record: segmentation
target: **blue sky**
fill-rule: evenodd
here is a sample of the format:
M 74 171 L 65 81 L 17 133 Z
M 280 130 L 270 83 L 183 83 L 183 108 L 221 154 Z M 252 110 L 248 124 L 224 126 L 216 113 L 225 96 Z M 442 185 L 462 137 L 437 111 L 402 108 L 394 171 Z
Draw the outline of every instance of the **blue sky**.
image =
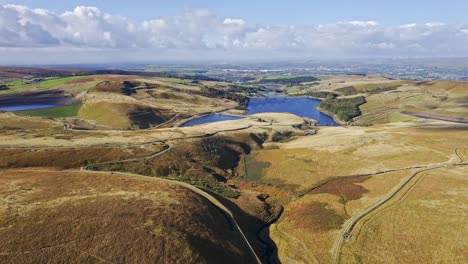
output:
M 138 1 L 118 0 L 44 0 L 0 0 L 0 64 L 18 63 L 79 63 L 127 61 L 187 60 L 247 60 L 264 59 L 273 60 L 327 58 L 333 59 L 348 58 L 442 57 L 468 57 L 468 0 L 391 0 L 380 1 L 362 0 L 331 0 L 323 1 L 301 0 L 278 1 L 252 0 L 223 1 L 195 0 L 190 1 L 170 0 L 142 0 Z
M 193 0 L 189 1 L 173 0 L 140 0 L 136 1 L 120 0 L 32 0 L 15 1 L 0 0 L 0 4 L 20 4 L 35 8 L 45 8 L 58 13 L 72 9 L 78 5 L 95 6 L 107 12 L 124 15 L 136 20 L 143 20 L 161 16 L 175 15 L 187 8 L 198 8 L 209 9 L 223 16 L 230 17 L 238 17 L 259 23 L 288 24 L 330 23 L 343 21 L 360 20 L 374 20 L 389 25 L 412 23 L 439 22 L 452 23 L 468 23 L 468 0 L 462 0 L 323 0 L 319 1 L 309 0 L 270 1 L 266 0 L 238 0 L 234 1 L 210 0 Z

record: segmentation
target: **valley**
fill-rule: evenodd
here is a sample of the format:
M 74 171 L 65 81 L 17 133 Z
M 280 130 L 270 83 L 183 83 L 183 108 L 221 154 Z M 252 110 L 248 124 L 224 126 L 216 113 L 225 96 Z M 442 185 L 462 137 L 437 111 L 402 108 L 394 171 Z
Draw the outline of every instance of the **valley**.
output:
M 398 80 L 379 75 L 303 75 L 291 76 L 242 73 L 237 76 L 204 76 L 158 72 L 77 71 L 22 68 L 0 69 L 7 90 L 1 91 L 0 100 L 0 259 L 6 262 L 28 262 L 33 259 L 63 261 L 71 258 L 87 262 L 284 263 L 389 263 L 400 263 L 404 259 L 416 263 L 438 262 L 463 263 L 465 236 L 459 229 L 466 219 L 458 214 L 466 203 L 468 146 L 468 82 Z M 35 106 L 27 109 L 5 108 L 26 105 Z M 242 84 L 228 79 L 247 79 Z M 442 236 L 445 248 L 436 243 Z M 415 248 L 413 253 L 405 251 L 407 247 Z M 45 104 L 52 107 L 34 107 Z

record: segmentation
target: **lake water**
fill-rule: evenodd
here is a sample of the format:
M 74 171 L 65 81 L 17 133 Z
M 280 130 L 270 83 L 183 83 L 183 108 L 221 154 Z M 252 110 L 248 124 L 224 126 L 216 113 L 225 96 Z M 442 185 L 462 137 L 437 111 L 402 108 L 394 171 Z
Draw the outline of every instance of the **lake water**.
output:
M 14 111 L 29 110 L 36 109 L 49 108 L 61 106 L 62 105 L 44 104 L 30 104 L 26 105 L 21 105 L 5 106 L 1 106 L 0 104 L 0 110 L 3 111 Z
M 320 100 L 309 98 L 274 97 L 268 98 L 251 98 L 247 107 L 247 115 L 269 112 L 285 112 L 294 114 L 298 116 L 310 118 L 318 121 L 322 125 L 340 125 L 334 121 L 332 117 L 322 113 L 316 109 L 316 105 L 320 104 Z M 225 120 L 230 120 L 239 119 L 242 117 L 216 114 L 212 114 L 189 121 L 181 126 L 184 127 L 213 122 Z

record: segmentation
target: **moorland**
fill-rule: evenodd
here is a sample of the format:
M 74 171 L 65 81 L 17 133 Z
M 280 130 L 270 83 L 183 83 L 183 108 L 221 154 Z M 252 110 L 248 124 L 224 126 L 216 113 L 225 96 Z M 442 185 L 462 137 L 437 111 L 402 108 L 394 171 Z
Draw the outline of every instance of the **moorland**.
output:
M 93 71 L 0 67 L 0 107 L 44 105 L 48 107 L 0 112 L 0 259 L 4 262 L 18 263 L 47 260 L 84 262 L 283 263 L 465 263 L 467 235 L 460 227 L 468 221 L 463 211 L 467 204 L 468 146 L 468 82 L 430 80 L 424 81 L 402 80 L 379 75 L 279 75 L 246 73 L 246 76 L 215 76 L 159 71 L 134 72 L 113 70 Z M 321 125 L 316 120 L 284 112 L 262 112 L 245 116 L 251 98 L 264 98 L 271 92 L 292 98 L 313 98 L 321 101 L 314 110 L 329 115 L 340 125 Z M 215 113 L 240 117 L 235 119 L 183 127 L 188 121 Z

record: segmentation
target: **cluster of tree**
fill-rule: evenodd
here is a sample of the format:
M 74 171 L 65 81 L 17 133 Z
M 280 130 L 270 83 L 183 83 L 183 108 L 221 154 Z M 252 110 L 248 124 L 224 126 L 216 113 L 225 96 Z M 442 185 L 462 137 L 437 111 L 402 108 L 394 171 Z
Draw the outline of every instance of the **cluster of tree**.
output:
M 359 93 L 359 91 L 353 86 L 345 86 L 347 87 L 343 87 L 335 90 L 339 92 L 340 92 L 344 95 L 353 95 Z
M 320 103 L 319 107 L 324 110 L 334 114 L 341 120 L 346 122 L 357 116 L 358 116 L 362 113 L 358 107 L 366 102 L 365 97 L 361 96 L 352 98 L 344 98 L 340 99 L 336 98 L 331 95 L 329 95 Z
M 319 98 L 326 98 L 328 96 L 332 96 L 334 99 L 338 95 L 330 92 L 322 91 L 310 91 L 311 92 L 307 92 L 305 95 L 314 97 Z
M 234 92 L 221 90 L 209 87 L 203 86 L 202 88 L 201 95 L 213 98 L 221 98 L 226 99 L 237 102 L 239 104 L 239 108 L 241 109 L 245 109 L 249 102 L 249 98 L 247 96 L 239 94 Z
M 374 89 L 366 90 L 365 92 L 369 94 L 375 94 L 383 92 L 388 91 L 396 90 L 397 88 L 401 86 L 402 85 L 397 85 L 393 86 L 383 87 L 378 87 Z
M 295 134 L 291 131 L 277 131 L 279 132 L 275 132 L 272 136 L 272 141 L 275 142 L 286 142 L 290 140 L 294 135 Z
M 395 90 L 402 85 L 396 84 L 398 85 L 386 86 L 378 86 L 360 90 L 357 89 L 353 86 L 349 86 L 337 89 L 335 90 L 342 93 L 345 95 L 352 95 L 356 94 L 361 93 L 375 94 L 383 92 Z

